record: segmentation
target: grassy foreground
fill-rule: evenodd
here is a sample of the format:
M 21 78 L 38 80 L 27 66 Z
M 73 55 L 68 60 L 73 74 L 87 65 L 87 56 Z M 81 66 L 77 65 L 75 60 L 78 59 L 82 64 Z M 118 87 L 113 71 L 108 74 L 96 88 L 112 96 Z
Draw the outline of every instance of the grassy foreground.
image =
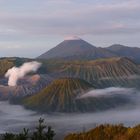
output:
M 140 125 L 138 125 L 134 127 L 126 127 L 121 124 L 117 125 L 113 125 L 107 124 L 106 125 L 102 125 L 98 126 L 95 128 L 89 131 L 80 133 L 75 133 L 67 135 L 64 139 L 65 140 L 140 140 Z

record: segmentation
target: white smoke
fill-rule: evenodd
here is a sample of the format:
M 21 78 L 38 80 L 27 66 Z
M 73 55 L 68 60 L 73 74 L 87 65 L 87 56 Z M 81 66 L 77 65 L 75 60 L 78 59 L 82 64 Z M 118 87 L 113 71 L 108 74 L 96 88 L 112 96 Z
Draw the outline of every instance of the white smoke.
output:
M 22 66 L 18 67 L 13 67 L 6 72 L 5 77 L 9 78 L 8 81 L 8 85 L 11 86 L 16 86 L 19 79 L 23 78 L 25 75 L 31 72 L 35 72 L 40 68 L 41 64 L 41 63 L 34 61 L 30 62 L 28 62 L 23 64 Z
M 66 40 L 81 40 L 79 37 L 75 36 L 69 36 L 64 39 Z

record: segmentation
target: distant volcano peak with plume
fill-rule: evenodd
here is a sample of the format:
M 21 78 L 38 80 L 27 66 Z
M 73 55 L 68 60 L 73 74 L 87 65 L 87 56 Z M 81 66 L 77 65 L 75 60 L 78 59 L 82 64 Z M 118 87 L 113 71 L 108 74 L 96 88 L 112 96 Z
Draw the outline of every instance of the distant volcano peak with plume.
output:
M 80 37 L 76 36 L 69 36 L 65 38 L 65 42 L 67 40 L 82 40 Z
M 55 47 L 44 53 L 37 58 L 42 59 L 56 59 L 73 60 L 90 60 L 100 58 L 105 58 L 117 56 L 115 54 L 108 50 L 104 48 L 95 47 L 95 46 L 91 44 L 76 36 L 71 36 L 73 37 L 68 37 L 62 42 Z

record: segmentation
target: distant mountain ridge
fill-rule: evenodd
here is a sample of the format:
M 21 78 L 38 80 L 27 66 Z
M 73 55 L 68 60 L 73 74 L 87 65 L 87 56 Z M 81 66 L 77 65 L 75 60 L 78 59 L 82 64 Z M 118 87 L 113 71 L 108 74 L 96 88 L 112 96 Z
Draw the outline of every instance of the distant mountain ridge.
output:
M 99 58 L 103 58 L 120 57 L 128 57 L 135 61 L 136 62 L 140 63 L 140 48 L 136 47 L 130 47 L 118 44 L 115 44 L 111 46 L 105 48 L 99 47 L 97 47 L 77 37 L 73 38 L 67 39 L 62 42 L 55 47 L 44 53 L 38 57 L 36 58 L 41 59 L 58 59 L 63 60 L 61 59 L 68 60 L 94 60 Z
M 115 44 L 111 46 L 106 49 L 110 51 L 111 51 L 111 52 L 116 54 L 117 55 L 121 57 L 128 57 L 135 61 L 136 62 L 140 63 L 140 48 L 136 47 L 130 47 L 118 44 Z

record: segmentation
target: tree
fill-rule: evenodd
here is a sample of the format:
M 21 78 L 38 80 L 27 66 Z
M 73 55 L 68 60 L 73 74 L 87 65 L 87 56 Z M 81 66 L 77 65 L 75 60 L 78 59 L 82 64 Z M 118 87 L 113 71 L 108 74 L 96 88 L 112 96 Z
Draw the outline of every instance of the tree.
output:
M 20 134 L 16 136 L 16 140 L 27 140 L 29 138 L 28 131 L 29 133 L 29 129 L 24 128 L 23 131 L 23 133 L 20 133 Z
M 55 134 L 51 127 L 49 125 L 47 132 L 44 130 L 48 127 L 44 124 L 44 119 L 40 118 L 39 120 L 39 124 L 37 128 L 36 126 L 36 129 L 37 131 L 33 133 L 32 140 L 53 140 L 53 139 L 55 135 Z
M 15 135 L 11 133 L 5 133 L 3 137 L 3 140 L 14 140 L 15 139 Z
M 52 126 L 48 126 L 48 128 L 44 123 L 44 119 L 40 118 L 39 121 L 39 123 L 37 127 L 36 126 L 36 131 L 34 132 L 29 134 L 29 129 L 24 128 L 22 133 L 17 134 L 9 133 L 5 133 L 3 136 L 3 140 L 53 140 L 53 139 L 55 135 L 54 129 L 53 131 L 51 127 Z
M 55 137 L 55 133 L 52 129 L 51 126 L 49 126 L 47 131 L 46 136 L 47 140 L 53 140 L 54 135 Z

